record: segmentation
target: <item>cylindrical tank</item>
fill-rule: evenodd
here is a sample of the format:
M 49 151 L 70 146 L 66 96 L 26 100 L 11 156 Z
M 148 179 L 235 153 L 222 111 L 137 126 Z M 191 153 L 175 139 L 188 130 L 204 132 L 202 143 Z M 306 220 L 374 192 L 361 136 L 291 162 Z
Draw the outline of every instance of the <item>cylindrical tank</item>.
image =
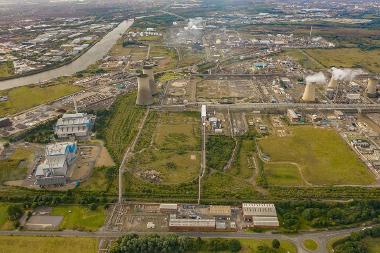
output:
M 366 90 L 367 96 L 372 98 L 377 97 L 377 88 L 378 80 L 377 80 L 373 78 L 369 78 L 368 81 L 367 89 Z
M 337 81 L 333 76 L 330 80 L 330 82 L 329 82 L 327 87 L 331 89 L 335 89 L 337 86 Z
M 149 79 L 149 82 L 152 94 L 153 95 L 157 94 L 158 92 L 155 82 L 153 68 L 152 66 L 144 66 L 143 69 L 143 74 L 144 74 L 148 75 Z
M 315 102 L 315 83 L 307 83 L 305 89 L 304 93 L 302 97 L 302 100 L 305 102 Z
M 142 74 L 137 77 L 138 85 L 138 92 L 136 102 L 137 105 L 149 105 L 153 104 L 153 100 L 152 93 L 150 87 L 149 80 L 149 76 L 145 74 Z

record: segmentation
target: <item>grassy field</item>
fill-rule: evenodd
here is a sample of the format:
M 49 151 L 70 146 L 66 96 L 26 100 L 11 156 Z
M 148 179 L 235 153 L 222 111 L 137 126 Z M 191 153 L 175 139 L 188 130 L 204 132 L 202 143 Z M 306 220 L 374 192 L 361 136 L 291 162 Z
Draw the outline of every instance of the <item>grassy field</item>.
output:
M 192 181 L 198 174 L 200 163 L 200 141 L 199 116 L 195 113 L 158 113 L 153 112 L 148 117 L 140 139 L 136 147 L 136 151 L 143 151 L 136 154 L 131 161 L 128 166 L 135 174 L 147 170 L 154 170 L 160 173 L 161 183 L 174 184 L 182 183 Z
M 112 56 L 128 56 L 130 55 L 132 60 L 141 60 L 145 58 L 147 54 L 148 48 L 149 47 L 123 47 L 122 42 L 122 40 L 119 40 L 113 47 L 110 51 L 109 54 Z
M 8 77 L 13 75 L 14 73 L 13 63 L 11 62 L 3 62 L 5 63 L 0 63 L 0 77 Z
M 368 238 L 364 240 L 364 242 L 367 246 L 368 248 L 368 252 L 371 253 L 376 253 L 380 252 L 380 238 Z
M 265 245 L 269 247 L 271 247 L 271 240 L 261 240 L 245 239 L 241 239 L 238 241 L 240 241 L 242 245 L 242 250 L 239 252 L 244 253 L 248 253 L 257 252 L 257 247 L 261 245 Z M 295 245 L 288 241 L 281 240 L 280 243 L 280 248 L 275 251 L 277 253 L 296 253 L 297 251 Z
M 176 52 L 174 49 L 163 46 L 151 45 L 150 53 L 150 57 L 160 57 L 159 63 L 157 67 L 155 67 L 156 72 L 157 71 L 162 71 L 166 70 L 173 69 L 176 67 L 178 61 L 178 57 Z
M 335 67 L 359 68 L 363 68 L 369 71 L 377 73 L 380 71 L 380 65 L 379 61 L 380 53 L 380 49 L 370 50 L 366 51 L 358 48 L 338 48 L 334 49 L 317 49 L 295 50 L 291 50 L 287 51 L 287 54 L 295 59 L 303 65 L 304 67 L 317 70 L 317 69 Z
M 296 127 L 291 128 L 293 135 L 285 137 L 269 137 L 259 140 L 259 144 L 263 152 L 267 154 L 271 157 L 271 161 L 276 162 L 290 162 L 297 163 L 302 169 L 305 179 L 312 184 L 319 185 L 327 185 L 370 184 L 374 182 L 374 178 L 362 162 L 339 135 L 335 130 L 310 127 L 308 126 Z
M 8 218 L 7 210 L 9 206 L 9 205 L 4 203 L 0 203 L 0 230 L 10 230 L 14 229 L 14 225 L 13 224 Z
M 32 159 L 33 155 L 32 151 L 30 149 L 24 148 L 19 148 L 15 150 L 15 151 L 10 158 L 11 159 L 5 160 L 1 160 L 0 163 L 0 183 L 3 183 L 7 181 L 17 180 L 22 179 L 26 176 L 27 170 L 27 166 L 28 162 Z
M 84 182 L 80 184 L 79 189 L 86 191 L 105 192 L 111 193 L 112 192 L 116 193 L 116 186 L 114 181 L 109 181 L 106 175 L 107 167 L 99 167 L 94 169 L 92 176 L 89 179 Z
M 266 177 L 269 185 L 282 186 L 298 186 L 303 185 L 305 184 L 299 172 L 298 168 L 294 165 L 285 163 L 286 164 L 265 164 L 264 167 Z
M 120 163 L 126 148 L 131 142 L 137 133 L 138 131 L 138 127 L 143 117 L 145 110 L 141 107 L 135 106 L 136 93 L 129 93 L 118 98 L 111 110 L 110 115 L 108 119 L 105 124 L 108 127 L 101 129 L 102 135 L 105 140 L 105 143 L 108 150 L 113 159 L 116 163 Z
M 99 229 L 104 223 L 106 215 L 103 207 L 99 207 L 94 211 L 93 211 L 86 207 L 82 206 L 58 206 L 54 207 L 51 214 L 53 215 L 64 216 L 63 220 L 60 226 L 60 229 L 78 230 L 87 231 L 95 231 Z
M 84 238 L 62 237 L 45 237 L 23 236 L 0 236 L 0 253 L 22 253 L 26 252 L 31 253 L 46 253 L 50 252 L 59 253 L 67 253 L 68 251 L 71 253 L 97 253 L 98 243 L 97 239 L 93 238 Z
M 309 250 L 312 251 L 316 251 L 314 250 L 318 249 L 318 245 L 315 241 L 310 239 L 306 239 L 303 243 L 304 247 Z
M 0 117 L 3 116 L 16 113 L 51 101 L 78 91 L 81 89 L 77 86 L 65 84 L 60 84 L 58 85 L 48 86 L 43 88 L 38 86 L 27 86 L 15 88 L 9 90 L 1 91 L 0 96 L 8 96 L 8 102 L 0 102 Z
M 244 139 L 241 142 L 238 155 L 236 161 L 228 172 L 232 175 L 237 176 L 238 176 L 243 179 L 249 179 L 253 176 L 254 170 L 254 164 L 253 160 L 255 149 L 255 144 L 253 140 Z

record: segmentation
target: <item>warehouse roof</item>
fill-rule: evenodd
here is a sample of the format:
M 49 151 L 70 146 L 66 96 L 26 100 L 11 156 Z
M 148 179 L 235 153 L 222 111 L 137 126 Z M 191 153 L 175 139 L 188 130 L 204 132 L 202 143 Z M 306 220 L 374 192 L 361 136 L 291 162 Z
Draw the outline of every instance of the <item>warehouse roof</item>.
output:
M 244 216 L 277 216 L 276 210 L 274 204 L 261 204 L 247 203 L 243 203 L 242 207 Z
M 279 222 L 277 217 L 269 217 L 255 216 L 251 219 L 253 220 L 253 225 L 255 226 L 272 227 L 277 227 L 279 226 Z
M 170 219 L 169 223 L 169 227 L 210 227 L 215 228 L 216 224 L 216 223 L 215 219 Z
M 231 214 L 231 207 L 229 206 L 222 206 L 214 205 L 210 205 L 209 207 L 209 211 L 211 215 L 215 215 L 230 216 Z

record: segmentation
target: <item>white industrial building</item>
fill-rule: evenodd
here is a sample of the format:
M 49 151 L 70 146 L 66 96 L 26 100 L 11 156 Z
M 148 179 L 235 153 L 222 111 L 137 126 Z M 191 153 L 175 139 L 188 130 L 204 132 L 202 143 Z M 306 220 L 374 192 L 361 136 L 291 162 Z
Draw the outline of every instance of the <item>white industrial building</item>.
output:
M 71 137 L 82 138 L 86 138 L 90 136 L 95 120 L 95 116 L 89 114 L 83 113 L 76 113 L 74 114 L 63 114 L 62 118 L 58 119 L 57 123 L 55 127 L 55 134 L 60 138 L 67 138 Z
M 169 223 L 169 229 L 173 231 L 210 231 L 215 230 L 216 226 L 216 220 L 214 219 L 186 219 L 170 218 Z
M 37 167 L 35 177 L 36 175 L 36 180 L 35 184 L 40 186 L 55 185 L 61 185 L 66 183 L 67 172 L 70 167 L 75 163 L 77 156 L 77 144 L 74 142 L 61 142 L 63 143 L 58 143 L 47 145 L 45 149 L 45 160 Z
M 242 206 L 243 217 L 247 227 L 269 227 L 267 228 L 274 227 L 279 227 L 279 221 L 278 221 L 276 209 L 274 204 L 263 204 L 247 203 L 243 203 Z

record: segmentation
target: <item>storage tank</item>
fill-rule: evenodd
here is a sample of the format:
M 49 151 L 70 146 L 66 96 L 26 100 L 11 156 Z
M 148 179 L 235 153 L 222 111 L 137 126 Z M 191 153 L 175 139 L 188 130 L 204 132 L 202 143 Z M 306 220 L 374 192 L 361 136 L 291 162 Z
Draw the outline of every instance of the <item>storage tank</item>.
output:
M 143 74 L 144 74 L 148 75 L 149 79 L 150 88 L 153 96 L 154 95 L 158 93 L 158 91 L 155 83 L 154 76 L 153 67 L 147 65 L 143 67 Z
M 138 85 L 138 92 L 136 102 L 137 105 L 149 105 L 153 104 L 153 99 L 151 89 L 150 90 L 149 76 L 145 74 L 142 74 L 137 77 Z

